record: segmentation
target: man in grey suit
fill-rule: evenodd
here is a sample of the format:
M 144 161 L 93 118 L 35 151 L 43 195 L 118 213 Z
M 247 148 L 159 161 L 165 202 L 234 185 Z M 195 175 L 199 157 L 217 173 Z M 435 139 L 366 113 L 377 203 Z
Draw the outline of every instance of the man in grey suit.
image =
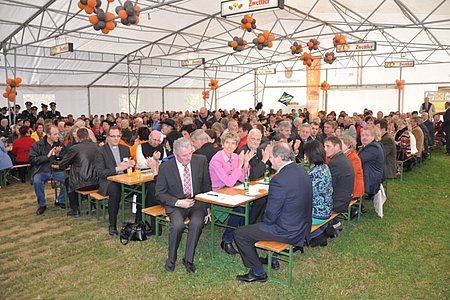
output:
M 121 193 L 120 184 L 108 180 L 107 177 L 114 175 L 121 174 L 129 168 L 134 167 L 134 160 L 131 160 L 129 148 L 119 144 L 121 133 L 120 129 L 116 125 L 109 128 L 107 135 L 107 144 L 99 148 L 95 157 L 95 166 L 99 182 L 99 194 L 106 196 L 109 195 L 108 205 L 109 223 L 109 233 L 111 236 L 118 235 L 117 226 L 116 228 L 118 210 L 121 199 Z
M 194 255 L 198 240 L 201 234 L 204 222 L 208 221 L 209 215 L 209 209 L 205 203 L 194 200 L 195 195 L 206 192 L 211 191 L 211 183 L 206 156 L 193 154 L 193 150 L 190 141 L 184 138 L 180 138 L 174 142 L 173 150 L 175 158 L 169 160 L 160 166 L 156 184 L 156 198 L 166 207 L 166 212 L 170 218 L 169 241 L 168 258 L 165 265 L 165 270 L 172 273 L 175 269 L 175 263 L 177 259 L 177 251 L 184 229 L 184 218 L 189 217 L 189 227 L 187 240 L 185 250 L 185 255 L 182 262 L 186 269 L 187 273 L 195 273 Z

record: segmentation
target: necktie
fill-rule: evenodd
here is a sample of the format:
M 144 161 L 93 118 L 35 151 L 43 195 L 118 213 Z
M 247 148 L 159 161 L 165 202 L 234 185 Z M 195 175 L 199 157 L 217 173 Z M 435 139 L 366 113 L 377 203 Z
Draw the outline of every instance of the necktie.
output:
M 191 198 L 192 191 L 191 186 L 191 179 L 190 172 L 187 166 L 188 165 L 184 166 L 183 178 L 184 184 L 184 192 L 185 198 Z

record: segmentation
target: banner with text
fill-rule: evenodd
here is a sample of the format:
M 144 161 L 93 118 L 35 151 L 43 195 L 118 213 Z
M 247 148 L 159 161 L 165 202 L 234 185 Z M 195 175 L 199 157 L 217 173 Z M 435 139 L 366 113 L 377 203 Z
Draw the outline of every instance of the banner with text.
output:
M 313 57 L 313 61 L 311 67 L 306 67 L 306 73 L 307 93 L 306 97 L 307 97 L 306 105 L 309 112 L 315 116 L 317 114 L 319 105 L 320 87 L 321 60 L 321 57 Z

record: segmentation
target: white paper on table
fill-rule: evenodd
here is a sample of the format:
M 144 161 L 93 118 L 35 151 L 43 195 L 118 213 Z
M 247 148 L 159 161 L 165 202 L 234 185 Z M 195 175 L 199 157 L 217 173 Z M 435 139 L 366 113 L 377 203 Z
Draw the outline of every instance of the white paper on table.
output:
M 265 184 L 252 184 L 254 185 L 250 185 L 249 188 L 248 192 L 246 192 L 246 195 L 251 196 L 256 196 L 262 193 L 258 190 L 263 190 L 268 191 L 269 187 L 269 185 Z M 239 185 L 232 187 L 236 189 L 244 190 L 243 184 L 241 184 Z
M 257 190 L 264 190 L 268 192 L 269 188 L 269 185 L 267 184 L 258 184 L 260 183 L 252 185 L 251 186 L 251 187 L 256 189 Z
M 266 180 L 265 179 L 262 179 L 255 181 L 260 184 L 269 185 L 269 183 L 264 181 Z
M 214 192 L 206 192 L 208 193 L 204 193 L 196 195 L 196 196 L 212 201 L 220 203 L 224 203 L 232 205 L 236 205 L 249 200 L 253 198 L 246 195 L 239 195 L 241 194 L 235 195 L 230 195 Z

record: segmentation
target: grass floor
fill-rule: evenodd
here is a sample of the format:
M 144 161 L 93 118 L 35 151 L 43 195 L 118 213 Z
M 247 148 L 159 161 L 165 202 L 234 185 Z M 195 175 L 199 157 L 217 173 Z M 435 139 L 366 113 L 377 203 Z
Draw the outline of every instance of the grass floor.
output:
M 368 210 L 357 224 L 355 220 L 337 239 L 329 240 L 329 246 L 322 248 L 306 249 L 305 254 L 296 253 L 294 258 L 293 287 L 289 289 L 272 282 L 261 284 L 243 284 L 236 281 L 234 276 L 245 271 L 239 256 L 231 257 L 218 250 L 220 241 L 216 241 L 216 256 L 213 260 L 209 254 L 209 225 L 205 229 L 197 249 L 196 259 L 197 273 L 189 276 L 178 260 L 175 273 L 167 274 L 163 269 L 167 253 L 167 229 L 158 244 L 151 238 L 145 242 L 122 246 L 117 238 L 110 238 L 107 232 L 107 226 L 93 218 L 84 216 L 75 219 L 66 217 L 62 209 L 53 206 L 53 194 L 48 189 L 47 196 L 48 211 L 42 216 L 35 216 L 37 205 L 32 187 L 28 184 L 15 183 L 0 191 L 0 295 L 0 299 L 51 299 L 55 298 L 78 299 L 313 299 L 450 299 L 450 245 L 448 232 L 450 215 L 450 186 L 449 182 L 450 158 L 435 150 L 432 159 L 404 176 L 404 181 L 390 181 L 388 187 L 388 200 L 384 206 L 385 218 L 377 218 L 371 202 L 364 203 Z M 284 276 L 287 266 L 283 265 L 275 275 Z M 183 255 L 180 248 L 179 259 Z

